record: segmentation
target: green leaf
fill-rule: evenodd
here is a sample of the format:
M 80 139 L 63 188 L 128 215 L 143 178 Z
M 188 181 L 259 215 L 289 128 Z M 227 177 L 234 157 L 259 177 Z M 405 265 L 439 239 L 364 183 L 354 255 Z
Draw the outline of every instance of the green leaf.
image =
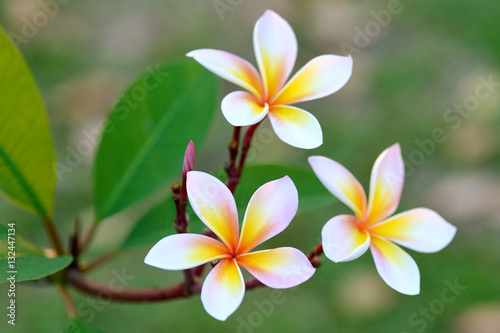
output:
M 87 324 L 82 320 L 79 318 L 74 318 L 66 325 L 64 333 L 100 333 L 102 332 L 92 327 Z
M 15 278 L 16 282 L 41 279 L 42 278 L 55 273 L 67 267 L 71 263 L 73 259 L 71 255 L 67 255 L 53 258 L 48 258 L 42 255 L 38 256 L 31 256 L 16 257 L 15 264 L 15 272 L 16 270 Z M 11 274 L 6 270 L 2 270 L 0 273 L 0 284 L 9 281 L 8 279 Z M 7 259 L 0 259 L 0 264 L 3 267 L 7 267 Z
M 248 203 L 251 197 L 256 190 L 267 182 L 283 177 L 287 175 L 292 179 L 298 190 L 299 196 L 299 211 L 309 210 L 323 206 L 334 201 L 334 196 L 328 192 L 318 179 L 312 170 L 293 166 L 273 165 L 268 164 L 266 165 L 250 165 L 246 166 L 243 172 L 240 183 L 237 188 L 235 195 L 235 199 L 240 212 L 245 210 Z
M 164 65 L 141 76 L 123 95 L 108 117 L 96 158 L 94 177 L 94 194 L 97 220 L 102 220 L 142 199 L 162 187 L 182 170 L 183 155 L 189 140 L 193 140 L 198 149 L 205 137 L 216 110 L 217 95 L 217 81 L 213 75 L 194 62 Z
M 57 272 L 67 267 L 72 261 L 72 256 L 68 255 L 54 258 L 46 258 L 38 248 L 23 238 L 4 224 L 0 223 L 0 267 L 3 267 L 0 271 L 0 283 L 7 282 L 10 275 L 15 275 L 15 282 L 30 280 L 36 280 L 47 276 Z M 15 252 L 15 262 L 8 259 L 14 255 L 10 252 Z
M 0 27 L 0 171 L 0 191 L 15 203 L 27 209 L 48 217 L 52 217 L 54 195 L 56 183 L 55 160 L 55 154 L 46 112 L 42 99 L 30 71 L 21 55 Z

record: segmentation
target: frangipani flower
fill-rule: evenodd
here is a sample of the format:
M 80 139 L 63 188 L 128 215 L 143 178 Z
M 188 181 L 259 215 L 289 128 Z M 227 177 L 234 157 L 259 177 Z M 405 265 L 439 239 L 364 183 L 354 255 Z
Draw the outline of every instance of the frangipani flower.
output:
M 242 266 L 263 284 L 272 288 L 290 288 L 307 280 L 314 274 L 315 270 L 305 255 L 295 248 L 287 247 L 250 252 L 254 248 L 263 242 L 283 231 L 290 223 L 298 208 L 298 194 L 294 184 L 288 176 L 265 184 L 256 191 L 250 200 L 243 221 L 241 235 L 239 235 L 238 213 L 235 201 L 229 189 L 219 179 L 202 172 L 192 171 L 187 173 L 187 185 L 188 197 L 194 211 L 207 227 L 217 235 L 221 241 L 203 235 L 183 233 L 169 236 L 162 239 L 150 250 L 145 259 L 145 263 L 160 268 L 170 270 L 182 270 L 192 268 L 216 260 L 221 260 L 208 274 L 202 286 L 201 299 L 204 307 L 208 313 L 218 320 L 224 320 L 238 308 L 244 296 L 245 284 L 240 268 Z
M 228 94 L 222 101 L 222 111 L 228 122 L 235 126 L 246 126 L 258 123 L 268 114 L 273 128 L 279 138 L 288 144 L 300 148 L 311 149 L 322 145 L 322 131 L 317 119 L 307 111 L 289 105 L 296 103 L 316 99 L 330 95 L 343 87 L 351 76 L 352 68 L 352 58 L 334 55 L 322 55 L 311 60 L 287 82 L 295 63 L 297 54 L 297 40 L 291 27 L 282 17 L 268 9 L 256 23 L 253 34 L 254 49 L 259 71 L 251 64 L 238 56 L 224 51 L 209 49 L 202 49 L 189 52 L 187 56 L 192 57 L 209 70 L 221 77 L 243 88 L 249 92 L 238 91 Z
M 333 160 L 320 156 L 309 156 L 309 162 L 317 176 L 326 188 L 341 201 L 352 209 L 355 215 L 342 215 L 334 217 L 328 221 L 322 230 L 323 249 L 326 256 L 334 262 L 343 262 L 353 260 L 359 257 L 370 247 L 379 274 L 388 285 L 403 294 L 414 295 L 418 294 L 420 289 L 420 277 L 419 270 L 414 260 L 396 244 L 402 245 L 410 249 L 420 252 L 430 253 L 439 251 L 449 244 L 455 235 L 456 227 L 450 224 L 434 211 L 424 208 L 416 208 L 390 217 L 398 207 L 404 181 L 404 167 L 399 144 L 395 144 L 383 152 L 376 160 L 371 175 L 369 199 L 367 204 L 366 194 L 357 179 L 345 168 Z

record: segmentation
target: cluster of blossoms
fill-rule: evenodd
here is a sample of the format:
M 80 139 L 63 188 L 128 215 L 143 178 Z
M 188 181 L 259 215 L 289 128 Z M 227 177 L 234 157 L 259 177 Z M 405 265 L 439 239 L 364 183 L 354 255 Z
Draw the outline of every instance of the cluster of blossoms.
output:
M 245 283 L 240 268 L 244 268 L 264 285 L 273 288 L 289 288 L 305 282 L 314 274 L 315 270 L 310 261 L 302 252 L 294 248 L 286 247 L 250 252 L 257 246 L 281 232 L 289 225 L 297 211 L 299 195 L 293 182 L 288 176 L 262 185 L 251 198 L 244 216 L 240 232 L 236 203 L 229 188 L 214 176 L 198 171 L 188 171 L 186 178 L 187 197 L 195 213 L 220 240 L 204 235 L 182 233 L 165 237 L 150 250 L 144 263 L 167 270 L 185 270 L 211 262 L 217 262 L 204 281 L 201 292 L 201 299 L 206 311 L 216 319 L 224 320 L 236 310 L 241 303 L 245 292 Z M 311 156 L 308 161 L 318 178 L 333 195 L 352 209 L 355 215 L 337 215 L 326 223 L 322 231 L 322 245 L 325 255 L 334 262 L 350 261 L 359 257 L 370 248 L 379 274 L 388 285 L 401 293 L 412 295 L 420 293 L 420 275 L 415 261 L 394 242 L 419 252 L 437 252 L 449 244 L 457 229 L 435 212 L 424 208 L 418 208 L 390 217 L 398 207 L 404 181 L 404 167 L 399 144 L 395 144 L 383 152 L 375 162 L 371 176 L 369 198 L 356 178 L 341 164 L 323 156 Z M 281 140 L 295 147 L 311 149 L 322 145 L 322 133 L 318 121 L 310 113 L 289 104 L 325 97 L 340 89 L 349 80 L 352 70 L 352 57 L 325 55 L 314 58 L 287 82 L 295 62 L 297 51 L 297 42 L 292 29 L 284 19 L 272 11 L 267 11 L 255 24 L 253 39 L 259 72 L 249 62 L 225 51 L 206 49 L 193 51 L 188 54 L 209 70 L 248 91 L 232 92 L 223 99 L 221 107 L 225 117 L 233 126 L 246 126 L 258 123 L 268 115 L 274 130 Z

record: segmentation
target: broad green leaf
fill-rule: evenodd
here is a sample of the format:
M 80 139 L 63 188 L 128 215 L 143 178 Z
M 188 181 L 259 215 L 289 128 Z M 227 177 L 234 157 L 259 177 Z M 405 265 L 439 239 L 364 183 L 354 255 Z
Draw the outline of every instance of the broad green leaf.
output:
M 0 155 L 0 191 L 18 205 L 47 217 L 51 217 L 56 183 L 55 160 L 55 154 L 48 121 L 44 104 L 30 71 L 21 55 L 0 27 Z
M 102 332 L 90 326 L 81 319 L 79 318 L 74 318 L 69 322 L 68 322 L 65 328 L 65 333 L 100 333 Z
M 97 154 L 94 175 L 94 194 L 97 220 L 101 220 L 131 205 L 162 187 L 177 174 L 181 172 L 184 152 L 189 140 L 193 140 L 198 149 L 206 134 L 216 110 L 217 94 L 217 81 L 213 75 L 194 62 L 188 62 L 161 66 L 144 74 L 124 94 L 108 116 L 107 125 L 103 130 L 103 135 Z
M 16 282 L 39 279 L 57 272 L 67 267 L 72 262 L 72 256 L 68 255 L 54 258 L 46 258 L 43 254 L 36 246 L 27 241 L 15 232 L 13 232 L 4 224 L 0 224 L 0 267 L 3 267 L 0 271 L 0 283 L 8 282 L 10 277 L 14 274 Z M 9 260 L 13 255 L 14 251 L 15 261 Z
M 67 267 L 72 261 L 72 256 L 68 255 L 52 258 L 48 258 L 42 255 L 41 256 L 29 255 L 31 256 L 16 257 L 15 264 L 15 278 L 16 282 L 41 279 L 42 278 L 55 273 Z M 0 273 L 0 284 L 9 281 L 8 278 L 13 275 L 8 270 L 2 270 Z M 8 267 L 7 259 L 0 259 L 0 264 L 3 267 Z
M 161 239 L 169 235 L 176 233 L 174 226 L 174 222 L 176 217 L 176 210 L 175 205 L 171 197 L 169 197 L 154 207 L 139 220 L 125 241 L 122 246 L 122 250 L 147 245 L 153 245 Z M 203 231 L 204 225 L 188 204 L 187 213 L 190 223 L 188 228 L 190 232 L 199 233 Z
M 304 211 L 320 207 L 336 200 L 334 196 L 325 189 L 312 170 L 293 166 L 273 165 L 268 165 L 250 165 L 246 166 L 243 172 L 240 183 L 236 190 L 235 197 L 238 208 L 240 212 L 244 211 L 253 193 L 261 186 L 268 182 L 288 175 L 292 180 L 296 186 L 299 194 L 299 211 Z

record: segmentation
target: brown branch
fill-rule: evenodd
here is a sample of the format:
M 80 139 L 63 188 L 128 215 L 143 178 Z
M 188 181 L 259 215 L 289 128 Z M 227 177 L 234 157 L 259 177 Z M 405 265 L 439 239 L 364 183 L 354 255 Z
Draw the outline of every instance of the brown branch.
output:
M 83 253 L 87 248 L 91 242 L 95 234 L 97 227 L 97 222 L 94 221 L 90 227 L 86 234 L 82 239 L 79 245 L 78 255 L 79 253 L 79 255 Z
M 234 127 L 233 137 L 231 141 L 230 141 L 228 145 L 229 155 L 229 161 L 227 165 L 226 166 L 226 172 L 228 172 L 228 174 L 233 173 L 236 171 L 236 161 L 238 153 L 240 138 L 241 127 L 237 126 Z
M 74 318 L 77 314 L 77 312 L 75 304 L 69 292 L 65 286 L 59 283 L 57 285 L 67 312 L 69 318 Z
M 323 248 L 322 243 L 319 243 L 319 244 L 315 246 L 307 256 L 313 267 L 317 268 L 318 267 L 321 265 L 321 260 L 319 257 L 322 253 L 323 255 Z
M 180 194 L 185 186 L 181 188 L 178 183 L 174 183 L 172 187 L 173 193 L 173 199 L 175 203 L 176 209 L 176 218 L 174 222 L 174 226 L 178 234 L 179 233 L 187 233 L 189 232 L 187 228 L 189 223 L 186 212 L 187 201 L 180 201 Z M 187 269 L 183 271 L 184 275 L 184 281 L 185 289 L 190 292 L 195 287 L 195 282 L 192 269 Z M 185 180 L 183 183 L 185 184 Z
M 195 284 L 191 290 L 187 289 L 185 283 L 183 282 L 173 286 L 157 288 L 119 288 L 98 282 L 86 277 L 77 270 L 69 269 L 67 276 L 67 281 L 75 288 L 87 294 L 93 295 L 97 297 L 106 297 L 113 301 L 136 302 L 150 302 L 187 297 L 194 293 L 199 293 L 201 290 L 201 284 Z
M 250 148 L 254 133 L 257 128 L 261 122 L 260 122 L 250 126 L 245 135 L 243 142 L 241 154 L 238 169 L 239 172 L 241 176 L 249 149 Z
M 189 232 L 188 227 L 189 222 L 186 215 L 186 211 L 187 201 L 180 201 L 180 194 L 182 190 L 181 186 L 177 183 L 172 184 L 172 190 L 173 194 L 172 197 L 176 207 L 176 217 L 174 222 L 174 226 L 178 234 L 179 233 L 185 233 Z
M 229 142 L 230 162 L 226 166 L 226 171 L 228 175 L 228 180 L 227 185 L 233 194 L 234 193 L 239 182 L 242 174 L 248 152 L 250 148 L 254 133 L 260 122 L 250 126 L 245 134 L 242 144 L 240 157 L 239 162 L 237 167 L 235 166 L 239 142 L 239 127 L 235 127 L 235 132 L 233 135 L 233 139 Z M 237 136 L 238 140 L 234 140 Z

